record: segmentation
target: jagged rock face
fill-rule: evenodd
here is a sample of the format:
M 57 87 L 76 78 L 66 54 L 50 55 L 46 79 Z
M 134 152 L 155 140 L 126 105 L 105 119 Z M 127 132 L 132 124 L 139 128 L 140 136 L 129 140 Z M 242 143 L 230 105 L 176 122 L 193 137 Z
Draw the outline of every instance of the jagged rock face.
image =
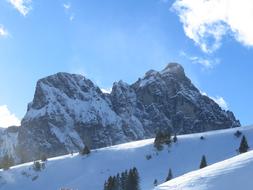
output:
M 235 118 L 232 112 L 224 111 L 212 100 L 206 96 L 201 95 L 199 91 L 185 75 L 184 70 L 181 65 L 174 63 L 168 65 L 165 69 L 160 72 L 152 70 L 146 73 L 144 77 L 133 84 L 129 85 L 121 81 L 114 83 L 111 94 L 105 94 L 89 80 L 82 76 L 65 73 L 59 73 L 40 80 L 37 84 L 34 100 L 29 104 L 27 113 L 23 119 L 17 136 L 18 144 L 16 150 L 19 161 L 26 161 L 38 158 L 42 155 L 53 156 L 59 155 L 78 150 L 87 144 L 93 148 L 95 148 L 141 139 L 153 137 L 158 130 L 170 130 L 179 134 L 186 133 L 190 133 L 241 126 Z
M 0 166 L 3 164 L 1 164 L 5 155 L 12 156 L 12 157 L 14 160 L 18 160 L 17 156 L 16 158 L 16 153 L 17 139 L 18 134 L 19 130 L 19 127 L 15 126 L 11 126 L 7 128 L 0 128 L 0 148 L 1 146 L 0 153 Z
M 53 156 L 64 154 L 73 151 L 77 151 L 87 144 L 93 148 L 129 141 L 130 139 L 123 135 L 121 118 L 111 109 L 110 102 L 102 92 L 89 80 L 79 75 L 73 75 L 65 73 L 59 73 L 57 74 L 38 81 L 33 102 L 29 104 L 27 113 L 22 121 L 18 138 L 19 143 L 18 152 L 19 156 L 22 160 L 33 159 L 42 155 Z

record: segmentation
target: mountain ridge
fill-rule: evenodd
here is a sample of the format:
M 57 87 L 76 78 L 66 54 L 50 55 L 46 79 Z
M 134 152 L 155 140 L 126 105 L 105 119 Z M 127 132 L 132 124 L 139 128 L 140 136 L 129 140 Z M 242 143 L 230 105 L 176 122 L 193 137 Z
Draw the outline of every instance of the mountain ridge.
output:
M 29 161 L 37 159 L 43 156 L 52 157 L 78 151 L 86 144 L 92 148 L 98 148 L 126 142 L 154 137 L 157 132 L 161 130 L 168 130 L 173 133 L 182 134 L 200 132 L 228 128 L 239 127 L 240 123 L 234 116 L 232 112 L 223 110 L 212 100 L 208 96 L 203 96 L 186 75 L 182 66 L 176 63 L 170 63 L 161 72 L 152 70 L 147 72 L 143 78 L 130 85 L 122 81 L 114 83 L 110 94 L 103 93 L 92 81 L 80 75 L 66 73 L 62 72 L 40 79 L 37 83 L 34 98 L 32 102 L 28 104 L 27 112 L 22 121 L 17 133 L 17 143 L 15 146 L 15 155 L 12 155 L 17 163 Z

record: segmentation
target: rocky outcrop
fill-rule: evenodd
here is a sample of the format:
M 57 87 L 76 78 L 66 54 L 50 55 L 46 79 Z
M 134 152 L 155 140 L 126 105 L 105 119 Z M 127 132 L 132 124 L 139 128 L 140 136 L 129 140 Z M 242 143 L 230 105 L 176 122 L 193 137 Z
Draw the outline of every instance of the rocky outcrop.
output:
M 95 85 L 88 79 L 80 75 L 64 73 L 59 73 L 45 78 L 38 81 L 33 101 L 28 105 L 28 109 L 19 129 L 17 139 L 16 154 L 19 162 L 31 160 L 38 158 L 43 155 L 49 156 L 49 157 L 68 153 L 73 151 L 77 151 L 87 143 L 92 149 L 135 140 L 153 137 L 158 130 L 169 130 L 178 134 L 191 133 L 235 127 L 239 127 L 240 123 L 235 118 L 232 112 L 223 110 L 210 98 L 202 95 L 186 76 L 183 67 L 173 62 L 160 72 L 152 70 L 148 71 L 145 76 L 133 84 L 129 85 L 121 81 L 114 83 L 111 94 L 105 94 Z

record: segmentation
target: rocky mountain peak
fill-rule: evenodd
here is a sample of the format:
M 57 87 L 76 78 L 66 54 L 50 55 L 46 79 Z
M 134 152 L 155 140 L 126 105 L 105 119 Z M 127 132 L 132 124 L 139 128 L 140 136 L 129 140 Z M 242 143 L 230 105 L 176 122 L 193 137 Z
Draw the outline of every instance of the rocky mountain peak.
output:
M 183 78 L 187 77 L 185 75 L 184 68 L 182 67 L 183 66 L 177 63 L 169 63 L 160 73 L 163 75 L 170 74 L 178 77 L 179 78 Z
M 58 73 L 39 80 L 37 84 L 33 101 L 29 105 L 28 110 L 22 121 L 21 126 L 17 132 L 16 161 L 28 161 L 38 159 L 40 155 L 44 154 L 50 157 L 68 153 L 73 151 L 77 151 L 86 144 L 92 148 L 96 148 L 136 140 L 154 137 L 158 130 L 168 130 L 174 133 L 180 134 L 200 132 L 241 126 L 240 123 L 234 116 L 232 112 L 225 112 L 213 101 L 209 98 L 201 95 L 199 91 L 186 76 L 183 68 L 180 64 L 174 63 L 170 63 L 160 72 L 152 70 L 148 71 L 143 78 L 130 85 L 122 81 L 114 83 L 111 94 L 105 94 L 95 85 L 88 79 L 83 76 L 79 75 L 64 73 Z
M 29 104 L 28 109 L 28 111 L 31 107 L 34 109 L 40 109 L 46 105 L 53 101 L 59 101 L 60 97 L 67 97 L 73 99 L 84 99 L 84 94 L 87 93 L 92 90 L 96 90 L 101 93 L 102 93 L 98 87 L 93 84 L 90 80 L 85 78 L 84 76 L 76 74 L 72 74 L 61 72 L 58 73 L 39 80 L 37 83 L 33 102 Z

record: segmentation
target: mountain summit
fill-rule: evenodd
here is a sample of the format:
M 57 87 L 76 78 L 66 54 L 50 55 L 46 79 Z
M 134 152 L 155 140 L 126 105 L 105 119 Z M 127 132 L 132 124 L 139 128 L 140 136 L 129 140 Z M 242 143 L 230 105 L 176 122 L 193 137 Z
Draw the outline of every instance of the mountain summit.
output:
M 64 73 L 59 73 L 42 79 L 38 81 L 33 101 L 28 106 L 27 112 L 17 132 L 15 151 L 11 152 L 17 163 L 36 159 L 44 155 L 50 157 L 68 153 L 80 150 L 85 144 L 93 148 L 103 147 L 115 144 L 136 140 L 154 137 L 158 130 L 168 130 L 173 133 L 180 134 L 191 133 L 236 127 L 240 127 L 240 122 L 236 120 L 232 112 L 223 110 L 210 98 L 202 95 L 186 76 L 183 68 L 180 64 L 174 63 L 166 65 L 166 68 L 159 72 L 152 70 L 148 71 L 143 78 L 130 85 L 121 81 L 114 83 L 110 94 L 105 94 L 91 81 L 83 76 L 79 75 Z

